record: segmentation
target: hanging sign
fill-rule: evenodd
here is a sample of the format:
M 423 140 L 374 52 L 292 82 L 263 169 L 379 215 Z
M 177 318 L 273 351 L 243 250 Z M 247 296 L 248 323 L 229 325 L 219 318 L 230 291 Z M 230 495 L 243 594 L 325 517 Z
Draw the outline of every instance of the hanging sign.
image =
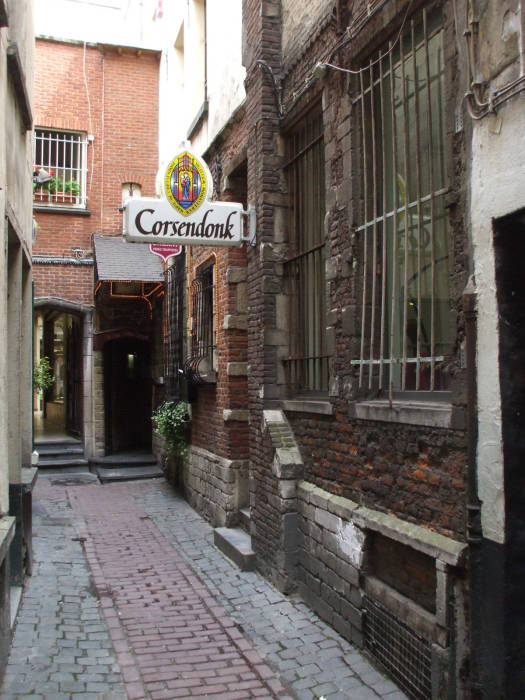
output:
M 177 244 L 178 245 L 153 244 L 150 244 L 149 248 L 151 253 L 156 255 L 162 258 L 165 263 L 169 258 L 180 255 L 182 252 L 182 246 Z
M 170 162 L 163 176 L 163 198 L 128 198 L 124 204 L 124 237 L 131 242 L 189 245 L 226 246 L 240 246 L 245 242 L 253 243 L 255 223 L 255 210 L 244 211 L 242 204 L 236 203 L 212 201 L 213 183 L 209 169 L 203 160 L 188 150 L 181 150 Z M 248 218 L 250 234 L 245 236 L 245 222 Z

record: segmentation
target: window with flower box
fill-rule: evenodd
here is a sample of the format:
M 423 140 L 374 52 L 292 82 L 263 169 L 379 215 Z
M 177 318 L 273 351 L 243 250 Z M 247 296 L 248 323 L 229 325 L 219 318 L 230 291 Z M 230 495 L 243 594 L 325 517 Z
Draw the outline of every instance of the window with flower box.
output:
M 87 156 L 87 139 L 85 133 L 65 132 L 35 128 L 33 196 L 34 203 L 49 206 L 86 207 Z

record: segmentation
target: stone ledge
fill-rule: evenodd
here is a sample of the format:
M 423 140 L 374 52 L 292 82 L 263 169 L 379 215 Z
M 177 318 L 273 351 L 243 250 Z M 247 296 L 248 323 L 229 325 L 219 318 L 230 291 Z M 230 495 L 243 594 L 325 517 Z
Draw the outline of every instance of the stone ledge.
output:
M 15 531 L 15 527 L 16 517 L 5 516 L 0 519 L 0 563 L 4 561 L 9 552 L 10 545 L 13 539 Z
M 353 523 L 362 529 L 372 530 L 380 533 L 387 537 L 424 553 L 451 566 L 461 566 L 467 550 L 467 545 L 418 525 L 403 520 L 394 515 L 385 513 L 359 505 L 349 499 L 335 496 L 309 482 L 301 481 L 298 486 L 298 495 L 302 500 L 319 508 L 323 508 L 329 512 Z
M 388 400 L 378 399 L 370 401 L 358 401 L 351 404 L 350 409 L 350 416 L 358 419 L 385 422 L 392 422 L 433 427 L 448 428 L 452 427 L 452 416 L 453 412 L 451 403 L 424 401 L 393 400 L 391 405 Z
M 311 413 L 323 415 L 333 415 L 333 406 L 329 401 L 321 400 L 284 400 L 280 402 L 284 411 L 291 412 Z

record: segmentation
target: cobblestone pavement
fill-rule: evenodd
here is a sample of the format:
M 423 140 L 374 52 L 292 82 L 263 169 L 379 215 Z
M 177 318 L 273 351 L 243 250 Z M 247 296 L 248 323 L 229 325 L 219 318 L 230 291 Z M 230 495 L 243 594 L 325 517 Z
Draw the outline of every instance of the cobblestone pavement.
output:
M 33 508 L 34 574 L 27 581 L 19 612 L 17 625 L 0 697 L 4 700 L 18 699 L 55 700 L 83 699 L 126 700 L 126 694 L 107 629 L 92 584 L 88 565 L 73 522 L 73 514 L 66 500 L 64 486 L 53 486 L 50 480 L 42 478 L 37 483 Z
M 42 477 L 37 486 L 35 512 L 35 573 L 25 593 L 1 700 L 28 698 L 106 700 L 214 697 L 224 700 L 247 700 L 253 697 L 340 700 L 400 700 L 406 697 L 360 653 L 315 616 L 298 598 L 283 596 L 255 572 L 241 572 L 213 547 L 213 529 L 166 484 L 158 480 L 109 485 L 59 486 Z

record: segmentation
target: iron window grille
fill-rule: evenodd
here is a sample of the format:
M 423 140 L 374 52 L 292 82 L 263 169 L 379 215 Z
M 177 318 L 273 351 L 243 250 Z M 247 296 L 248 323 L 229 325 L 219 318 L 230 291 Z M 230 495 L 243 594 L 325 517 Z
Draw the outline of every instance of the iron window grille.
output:
M 34 190 L 34 200 L 46 205 L 86 207 L 87 177 L 87 140 L 85 134 L 78 133 L 36 129 L 34 143 L 34 166 L 35 172 L 43 168 L 53 179 Z
M 190 351 L 189 357 L 186 363 L 186 372 L 190 380 L 194 382 L 199 382 L 203 380 L 204 376 L 215 369 L 215 278 L 215 262 L 199 269 L 191 285 Z
M 175 263 L 167 269 L 166 316 L 166 326 L 165 330 L 166 340 L 166 361 L 167 393 L 169 398 L 180 399 L 182 392 L 185 316 L 185 297 L 184 293 L 186 281 L 185 270 L 185 257 L 184 252 L 177 257 Z
M 362 288 L 359 315 L 361 320 L 360 357 L 351 362 L 359 368 L 359 388 L 388 389 L 390 398 L 394 391 L 435 391 L 449 389 L 445 360 L 450 348 L 449 231 L 445 203 L 447 184 L 445 157 L 445 104 L 443 27 L 440 9 L 424 9 L 416 17 L 405 23 L 397 41 L 390 41 L 360 69 L 353 106 L 361 142 L 359 162 L 361 206 L 360 220 L 357 230 L 362 247 Z
M 288 161 L 286 167 L 289 197 L 289 224 L 290 238 L 289 257 L 285 264 L 285 274 L 289 299 L 290 330 L 289 353 L 286 363 L 288 385 L 293 394 L 326 392 L 328 387 L 328 360 L 326 352 L 326 334 L 325 248 L 324 231 L 325 199 L 324 147 L 322 113 L 316 112 L 309 115 L 288 134 Z

